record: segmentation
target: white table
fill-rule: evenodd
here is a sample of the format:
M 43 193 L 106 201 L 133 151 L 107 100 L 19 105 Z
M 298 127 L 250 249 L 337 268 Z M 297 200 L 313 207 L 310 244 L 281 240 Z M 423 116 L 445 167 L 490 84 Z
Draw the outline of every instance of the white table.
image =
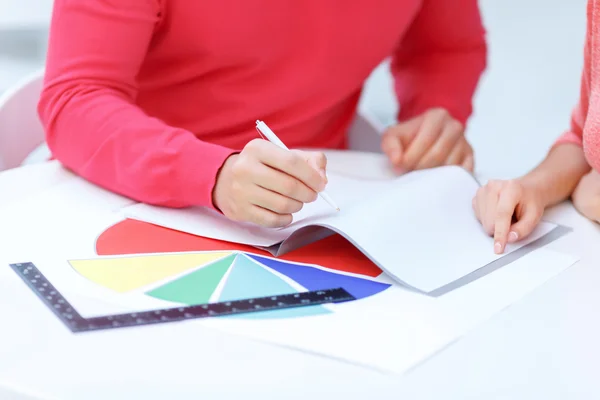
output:
M 95 346 L 93 336 L 76 340 L 22 287 L 2 287 L 0 281 L 0 314 L 3 318 L 0 331 L 0 398 L 5 399 L 152 399 L 304 399 L 308 398 L 391 399 L 583 399 L 598 398 L 600 390 L 596 360 L 600 355 L 600 323 L 596 322 L 600 303 L 600 230 L 577 214 L 569 205 L 561 205 L 548 213 L 547 219 L 573 227 L 576 231 L 549 245 L 554 249 L 577 253 L 582 257 L 579 263 L 406 375 L 401 379 L 327 359 L 206 330 L 189 342 L 169 342 L 170 326 L 147 331 L 134 329 L 115 332 L 111 348 Z M 56 163 L 48 163 L 0 173 L 0 208 L 45 187 L 73 178 Z M 330 168 L 354 168 L 365 174 L 378 173 L 385 164 L 378 154 L 330 153 Z M 49 358 L 55 358 L 54 364 L 45 362 Z

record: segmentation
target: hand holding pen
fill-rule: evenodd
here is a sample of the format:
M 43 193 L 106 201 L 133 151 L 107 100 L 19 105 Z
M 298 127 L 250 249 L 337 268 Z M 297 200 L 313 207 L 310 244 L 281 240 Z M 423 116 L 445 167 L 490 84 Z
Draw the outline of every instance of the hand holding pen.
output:
M 301 210 L 304 204 L 314 202 L 320 194 L 334 209 L 338 209 L 324 191 L 327 181 L 325 173 L 326 159 L 324 153 L 290 150 L 267 128 L 257 121 L 257 128 L 268 140 L 256 139 L 248 143 L 240 153 L 230 156 L 223 165 L 219 173 L 213 192 L 213 204 L 228 218 L 237 221 L 251 222 L 261 226 L 275 228 L 289 225 L 293 219 L 293 214 Z
M 275 134 L 265 123 L 259 120 L 260 121 L 256 121 L 256 127 L 259 132 L 268 140 L 272 143 L 285 150 L 289 150 L 287 147 Z M 323 190 L 319 194 L 323 199 L 337 211 L 340 210 L 331 197 Z M 318 158 L 322 158 L 322 160 L 318 160 L 316 167 L 321 169 L 325 177 L 326 160 L 324 154 L 318 153 Z M 308 162 L 314 161 L 309 158 L 307 161 Z

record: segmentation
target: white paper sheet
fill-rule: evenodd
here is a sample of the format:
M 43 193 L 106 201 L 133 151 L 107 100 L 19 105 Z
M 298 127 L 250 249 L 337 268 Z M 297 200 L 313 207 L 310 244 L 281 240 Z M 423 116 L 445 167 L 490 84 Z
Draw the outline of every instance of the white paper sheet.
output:
M 517 243 L 508 245 L 503 255 L 496 255 L 493 250 L 493 239 L 484 232 L 472 211 L 471 201 L 478 187 L 476 182 L 460 169 L 439 169 L 436 173 L 426 174 L 403 185 L 389 186 L 383 195 L 374 197 L 368 202 L 359 203 L 354 210 L 357 215 L 364 215 L 374 221 L 393 221 L 389 223 L 358 223 L 351 218 L 331 218 L 324 223 L 350 240 L 384 270 L 400 281 L 425 292 L 429 292 L 448 284 L 538 239 L 556 228 L 556 224 L 541 222 L 531 235 Z
M 283 228 L 273 229 L 260 227 L 254 224 L 234 222 L 215 211 L 201 207 L 194 207 L 183 209 L 160 207 L 140 203 L 125 207 L 122 211 L 124 216 L 176 230 L 214 239 L 256 246 L 269 247 L 281 242 L 290 236 L 294 231 L 309 225 L 322 223 L 331 219 L 348 219 L 358 224 L 363 217 L 353 212 L 353 208 L 358 204 L 374 196 L 391 185 L 394 181 L 386 180 L 375 181 L 369 180 L 358 180 L 333 173 L 329 178 L 329 184 L 327 191 L 334 199 L 342 211 L 338 212 L 334 209 L 320 197 L 314 202 L 305 205 L 302 210 L 295 214 L 291 225 Z
M 451 293 L 431 301 L 426 301 L 399 288 L 372 298 L 349 304 L 336 305 L 336 315 L 312 321 L 293 320 L 289 321 L 249 321 L 217 319 L 202 321 L 203 324 L 231 333 L 348 361 L 393 373 L 402 374 L 458 339 L 477 326 L 524 296 L 577 261 L 576 257 L 544 249 L 539 249 L 489 275 Z
M 98 236 L 106 229 L 124 219 L 116 210 L 133 202 L 129 200 L 101 190 L 83 181 L 73 180 L 56 186 L 34 196 L 0 209 L 0 241 L 3 245 L 0 257 L 10 254 L 14 261 L 26 261 L 33 254 L 67 254 L 71 257 L 85 257 L 95 255 L 95 243 Z
M 326 307 L 332 311 L 330 314 L 292 318 L 234 318 L 222 317 L 188 322 L 269 343 L 336 359 L 389 373 L 402 374 L 450 344 L 478 325 L 576 262 L 578 258 L 546 249 L 538 249 L 510 264 L 478 280 L 439 298 L 433 298 L 410 291 L 396 285 L 378 294 L 356 301 Z M 178 305 L 144 296 L 143 292 L 118 293 L 99 286 L 81 277 L 56 254 L 31 257 L 33 261 L 83 317 L 92 317 L 117 313 L 149 311 Z M 24 284 L 22 290 L 29 290 Z
M 235 318 L 190 321 L 189 323 L 208 327 L 270 343 L 341 360 L 388 372 L 401 374 L 449 344 L 575 262 L 575 257 L 544 249 L 539 249 L 469 284 L 437 298 L 415 293 L 398 285 L 366 298 L 348 303 L 328 306 L 332 313 L 298 318 L 272 319 L 245 319 Z M 12 262 L 33 261 L 54 285 L 80 313 L 87 317 L 132 311 L 141 311 L 173 306 L 174 303 L 145 296 L 141 290 L 119 293 L 94 283 L 77 273 L 66 260 L 77 258 L 93 258 L 95 238 L 105 229 L 118 221 L 118 215 L 101 213 L 97 208 L 72 207 L 77 200 L 53 195 L 44 197 L 52 207 L 53 212 L 31 208 L 31 203 L 23 202 L 1 212 L 0 240 L 8 245 L 3 249 L 0 261 L 0 285 L 17 285 L 19 280 L 7 264 Z M 27 215 L 40 218 L 33 229 L 22 221 Z M 384 275 L 372 280 L 391 283 Z M 24 283 L 21 290 L 30 291 Z
M 331 174 L 327 190 L 342 209 L 338 213 L 322 199 L 308 205 L 296 215 L 294 223 L 282 229 L 270 229 L 230 221 L 222 215 L 203 208 L 169 209 L 140 204 L 125 208 L 123 212 L 128 217 L 197 235 L 221 240 L 258 246 L 271 246 L 283 241 L 282 248 L 286 248 L 288 241 L 294 242 L 295 232 L 301 233 L 301 227 L 320 226 L 342 234 L 376 264 L 398 281 L 424 292 L 436 290 L 549 233 L 557 225 L 542 222 L 532 235 L 517 243 L 508 245 L 503 255 L 496 255 L 493 250 L 493 239 L 483 231 L 472 210 L 471 201 L 479 186 L 469 173 L 458 167 L 445 167 L 415 172 L 397 179 L 376 181 L 362 180 Z

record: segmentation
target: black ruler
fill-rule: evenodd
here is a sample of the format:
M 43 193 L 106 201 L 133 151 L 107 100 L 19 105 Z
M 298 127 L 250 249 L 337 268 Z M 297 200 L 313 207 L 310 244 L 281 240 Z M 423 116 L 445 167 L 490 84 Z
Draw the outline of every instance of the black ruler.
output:
M 148 311 L 87 318 L 82 317 L 75 309 L 46 278 L 32 262 L 10 264 L 11 267 L 44 303 L 71 331 L 75 333 L 162 323 L 175 322 L 199 318 L 214 317 L 238 314 L 276 310 L 355 300 L 353 296 L 342 288 L 337 288 L 238 300 Z

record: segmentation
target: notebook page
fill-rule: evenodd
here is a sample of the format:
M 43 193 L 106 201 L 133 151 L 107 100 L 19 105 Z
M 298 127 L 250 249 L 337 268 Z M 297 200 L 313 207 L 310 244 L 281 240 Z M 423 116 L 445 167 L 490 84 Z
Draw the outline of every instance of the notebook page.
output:
M 394 180 L 384 180 L 378 181 L 355 179 L 336 174 L 328 174 L 329 182 L 327 186 L 327 191 L 340 207 L 341 211 L 337 211 L 319 196 L 315 202 L 307 204 L 299 212 L 294 214 L 293 223 L 283 228 L 265 228 L 249 223 L 242 223 L 232 221 L 216 211 L 201 207 L 195 207 L 183 209 L 174 209 L 149 205 L 140 203 L 123 209 L 122 213 L 127 217 L 199 236 L 237 243 L 263 247 L 268 247 L 280 243 L 295 231 L 308 225 L 317 224 L 332 217 L 351 218 L 352 208 L 357 204 L 363 203 L 387 187 L 394 184 Z
M 422 291 L 429 292 L 452 282 L 490 263 L 504 255 L 496 255 L 493 250 L 493 239 L 483 231 L 473 212 L 471 202 L 479 186 L 469 173 L 459 167 L 443 167 L 421 173 L 418 178 L 400 184 L 390 185 L 377 196 L 354 207 L 353 212 L 349 218 L 338 218 L 330 217 L 321 222 L 344 235 L 392 277 Z M 508 245 L 504 256 L 550 232 L 556 225 L 543 222 L 528 238 L 517 243 Z
M 501 257 L 493 252 L 493 239 L 485 233 L 473 213 L 471 201 L 479 186 L 469 173 L 458 167 L 442 167 L 412 173 L 395 179 L 376 181 L 355 179 L 334 174 L 330 175 L 327 191 L 340 207 L 339 213 L 320 198 L 296 214 L 293 224 L 281 229 L 270 229 L 231 221 L 218 213 L 204 208 L 170 209 L 138 204 L 124 210 L 128 217 L 205 237 L 262 247 L 270 247 L 285 241 L 284 249 L 293 249 L 294 232 L 306 226 L 321 226 L 342 234 L 376 264 L 396 280 L 425 292 L 431 291 L 453 282 Z M 504 256 L 550 232 L 556 225 L 542 222 L 533 234 L 524 240 L 507 246 Z

